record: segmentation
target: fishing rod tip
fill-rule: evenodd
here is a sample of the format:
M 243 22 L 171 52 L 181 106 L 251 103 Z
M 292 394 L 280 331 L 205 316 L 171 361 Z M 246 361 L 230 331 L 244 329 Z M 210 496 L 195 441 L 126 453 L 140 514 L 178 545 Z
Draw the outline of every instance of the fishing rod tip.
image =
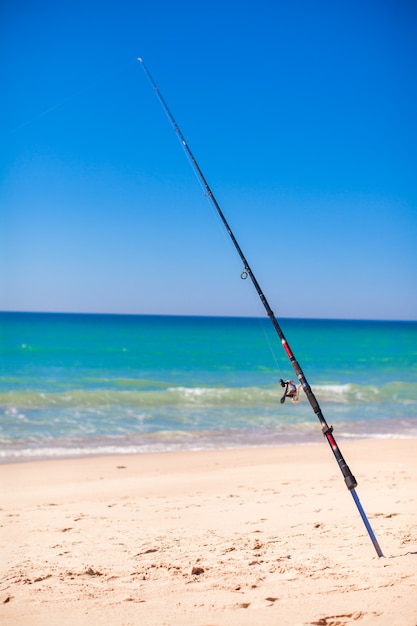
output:
M 144 60 L 140 57 L 138 57 L 137 60 L 142 63 L 143 61 Z

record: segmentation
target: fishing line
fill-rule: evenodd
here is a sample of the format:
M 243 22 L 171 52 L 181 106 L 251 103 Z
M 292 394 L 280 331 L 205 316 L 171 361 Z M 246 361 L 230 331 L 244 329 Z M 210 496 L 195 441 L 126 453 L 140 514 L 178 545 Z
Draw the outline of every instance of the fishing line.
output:
M 281 378 L 285 377 L 282 370 L 278 360 L 277 356 L 273 347 L 271 343 L 266 329 L 263 322 L 264 322 L 263 318 L 259 317 L 257 317 L 257 319 L 261 327 L 266 342 L 268 346 L 276 366 Z
M 179 142 L 191 166 L 195 176 L 205 196 L 209 201 L 209 205 L 211 212 L 215 219 L 216 224 L 217 224 L 222 237 L 226 240 L 228 245 L 233 249 L 234 247 L 230 239 L 226 233 L 218 212 L 210 201 L 210 196 L 207 192 L 205 187 L 202 182 L 200 177 L 196 171 L 192 160 L 183 143 L 177 133 L 176 134 Z M 281 378 L 285 377 L 285 376 L 280 366 L 277 356 L 268 336 L 264 323 L 264 319 L 262 315 L 258 315 L 257 319 L 276 366 L 277 369 Z M 257 309 L 261 310 L 259 300 L 255 295 L 253 291 L 249 291 Z M 248 277 L 247 273 L 244 269 L 239 276 L 243 281 Z M 167 113 L 167 118 L 171 121 L 169 117 Z
M 280 377 L 285 378 L 286 376 L 283 371 L 280 364 L 279 359 L 273 345 L 272 346 L 266 325 L 266 320 L 262 310 L 261 304 L 259 300 L 256 296 L 253 290 L 250 290 L 252 300 L 253 300 L 255 308 L 260 312 L 256 317 L 261 332 L 272 356 L 276 368 Z M 243 280 L 247 280 L 244 277 Z M 223 232 L 225 235 L 224 230 L 223 228 Z
M 346 486 L 352 495 L 370 538 L 379 557 L 384 556 L 381 549 L 365 514 L 355 491 L 357 482 L 345 460 L 333 435 L 333 427 L 327 424 L 318 402 L 299 363 L 295 357 L 278 321 L 274 314 L 235 237 L 195 158 L 164 99 L 159 91 L 157 86 L 147 69 L 141 58 L 137 59 L 141 64 L 143 69 L 170 121 L 174 129 L 181 141 L 191 161 L 192 166 L 199 177 L 206 194 L 210 199 L 232 241 L 243 264 L 243 275 L 250 278 L 257 293 L 289 359 L 301 387 L 305 393 L 313 411 L 320 423 L 323 435 L 326 439 L 343 476 Z M 287 394 L 288 384 L 284 396 L 281 400 L 283 403 Z M 284 380 L 280 383 L 285 386 Z
M 209 204 L 212 215 L 214 215 L 215 221 L 218 226 L 222 236 L 227 242 L 228 246 L 234 247 L 230 239 L 226 233 L 218 212 L 210 201 L 211 197 L 202 181 L 200 176 L 194 167 L 194 163 L 179 134 L 176 132 L 177 138 L 191 166 L 195 176 L 203 192 L 205 197 L 209 200 Z M 264 325 L 264 321 L 263 316 L 259 315 L 257 319 L 262 331 L 278 371 L 281 378 L 285 377 L 285 376 L 280 366 L 278 359 L 271 343 Z M 251 296 L 254 301 L 256 308 L 261 311 L 259 300 L 255 295 L 253 291 L 251 291 Z M 248 275 L 244 269 L 240 275 L 241 279 L 245 280 Z M 171 122 L 171 116 L 165 111 L 168 118 Z

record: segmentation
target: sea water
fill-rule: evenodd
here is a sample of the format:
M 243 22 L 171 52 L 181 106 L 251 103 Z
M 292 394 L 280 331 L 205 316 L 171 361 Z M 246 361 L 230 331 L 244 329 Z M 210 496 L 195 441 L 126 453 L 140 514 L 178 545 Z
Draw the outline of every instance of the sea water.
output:
M 0 313 L 0 461 L 5 462 L 43 458 L 122 453 L 134 453 L 320 442 L 322 437 L 320 425 L 303 391 L 297 405 L 288 399 L 280 404 L 283 391 L 279 379 L 294 379 L 294 372 L 269 319 L 248 318 Z M 328 424 L 333 425 L 336 441 L 348 438 L 417 437 L 417 322 L 387 322 L 285 319 L 280 321 L 281 327 L 315 394 Z

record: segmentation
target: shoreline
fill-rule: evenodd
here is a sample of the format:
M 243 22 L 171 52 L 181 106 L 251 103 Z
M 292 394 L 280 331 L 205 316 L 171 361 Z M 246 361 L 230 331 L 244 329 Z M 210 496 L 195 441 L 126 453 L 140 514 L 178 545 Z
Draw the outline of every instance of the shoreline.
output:
M 239 429 L 228 431 L 179 431 L 175 433 L 157 432 L 118 438 L 109 436 L 84 438 L 84 440 L 55 440 L 53 445 L 48 446 L 44 444 L 25 446 L 20 442 L 4 444 L 4 448 L 0 452 L 0 465 L 52 460 L 70 460 L 114 456 L 131 456 L 149 454 L 155 454 L 230 450 L 310 445 L 319 445 L 325 440 L 319 427 L 308 423 L 309 431 L 292 425 L 285 430 L 265 428 Z M 345 424 L 338 423 L 335 435 L 337 442 L 343 445 L 365 441 L 406 440 L 417 439 L 417 421 L 413 418 L 405 418 L 401 420 L 395 420 L 395 431 L 393 421 L 379 420 L 377 431 L 373 432 L 370 423 L 350 425 L 351 430 L 347 432 Z
M 155 453 L 9 463 L 0 465 L 0 479 L 3 489 L 0 536 L 5 549 L 1 569 L 0 621 L 6 625 L 53 626 L 58 611 L 61 624 L 134 624 L 242 626 L 288 624 L 347 624 L 415 626 L 417 615 L 416 589 L 417 585 L 417 439 L 344 441 L 342 452 L 358 483 L 358 495 L 385 556 L 378 558 L 328 445 L 286 445 L 256 448 Z

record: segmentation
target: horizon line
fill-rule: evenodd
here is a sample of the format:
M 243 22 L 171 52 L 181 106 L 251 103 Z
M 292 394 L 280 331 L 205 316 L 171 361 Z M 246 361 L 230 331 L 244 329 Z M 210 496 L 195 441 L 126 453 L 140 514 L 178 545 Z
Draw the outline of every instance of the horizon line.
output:
M 25 315 L 68 315 L 91 316 L 146 317 L 178 317 L 201 318 L 217 318 L 222 319 L 226 318 L 235 319 L 267 319 L 267 316 L 257 315 L 214 314 L 171 313 L 132 313 L 110 312 L 62 311 L 56 311 L 0 310 L 0 315 L 8 314 Z M 281 316 L 275 319 L 296 320 L 338 321 L 367 322 L 394 322 L 417 323 L 417 319 L 379 318 L 378 319 L 372 318 L 336 317 L 325 317 Z

